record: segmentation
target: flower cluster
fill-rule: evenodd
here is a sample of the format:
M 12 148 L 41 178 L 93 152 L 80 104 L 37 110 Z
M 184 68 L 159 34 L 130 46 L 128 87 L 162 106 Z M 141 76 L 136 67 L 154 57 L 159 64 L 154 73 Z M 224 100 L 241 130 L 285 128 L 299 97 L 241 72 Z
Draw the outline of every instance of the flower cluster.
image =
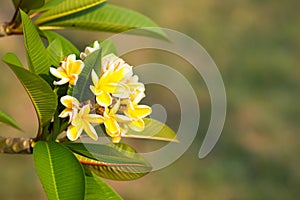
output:
M 69 95 L 63 96 L 60 100 L 65 107 L 58 117 L 64 118 L 69 117 L 69 121 L 70 125 L 67 129 L 67 137 L 72 141 L 77 140 L 84 130 L 91 139 L 97 140 L 98 136 L 92 124 L 104 124 L 107 135 L 111 136 L 113 142 L 119 142 L 122 136 L 125 135 L 129 128 L 135 131 L 143 131 L 145 126 L 143 119 L 151 113 L 151 108 L 146 105 L 139 105 L 139 103 L 145 96 L 145 89 L 144 84 L 138 81 L 138 75 L 133 75 L 132 66 L 128 65 L 125 61 L 113 54 L 109 54 L 102 58 L 102 65 L 101 74 L 98 74 L 93 70 L 91 74 L 92 84 L 90 87 L 91 92 L 95 95 L 96 103 L 92 105 L 92 101 L 80 103 L 76 98 Z M 68 83 L 72 86 L 76 85 L 77 79 L 84 66 L 83 59 L 101 46 L 96 40 L 93 47 L 88 47 L 80 55 L 81 60 L 76 60 L 75 54 L 70 55 L 61 63 L 59 68 L 50 68 L 51 74 L 60 79 L 58 82 L 54 81 L 54 85 L 60 85 Z

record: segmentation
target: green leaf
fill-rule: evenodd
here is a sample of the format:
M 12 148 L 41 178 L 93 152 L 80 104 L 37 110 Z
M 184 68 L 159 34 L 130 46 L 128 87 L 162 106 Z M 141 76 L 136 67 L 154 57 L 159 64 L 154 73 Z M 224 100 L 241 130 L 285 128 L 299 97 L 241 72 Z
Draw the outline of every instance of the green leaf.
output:
M 85 193 L 85 181 L 84 172 L 82 167 L 74 155 L 66 148 L 62 145 L 54 142 L 45 142 L 39 141 L 34 147 L 33 154 L 34 158 L 34 162 L 39 176 L 46 193 L 49 200 L 83 200 Z
M 21 62 L 17 56 L 13 53 L 8 53 L 3 57 L 3 61 L 7 63 L 8 64 L 9 64 L 19 67 L 24 68 L 23 64 Z
M 43 33 L 47 38 L 47 39 L 50 43 L 54 41 L 54 40 L 58 40 L 61 44 L 62 45 L 61 49 L 63 53 L 66 56 L 70 54 L 76 54 L 78 57 L 80 53 L 78 49 L 67 39 L 61 35 L 52 31 L 43 31 Z
M 39 134 L 42 130 L 42 127 L 50 121 L 56 109 L 57 105 L 57 98 L 56 94 L 52 91 L 51 87 L 47 83 L 47 82 L 37 75 L 32 73 L 25 69 L 17 65 L 12 61 L 12 57 L 17 57 L 10 53 L 3 56 L 3 61 L 8 64 L 11 69 L 15 74 L 18 78 L 24 87 L 28 94 L 32 102 L 37 113 L 39 124 Z
M 0 124 L 2 123 L 13 127 L 17 129 L 21 130 L 20 126 L 17 124 L 17 122 L 8 115 L 4 113 L 1 111 L 0 112 Z
M 99 42 L 102 50 L 101 53 L 103 58 L 106 55 L 113 53 L 113 54 L 118 55 L 114 44 L 111 40 L 103 40 L 105 41 L 101 41 Z
M 101 49 L 95 51 L 89 55 L 84 59 L 84 66 L 85 66 L 79 76 L 76 85 L 73 89 L 73 93 L 72 96 L 76 98 L 81 102 L 82 102 L 89 99 L 90 100 L 94 99 L 94 95 L 91 91 L 89 87 L 92 83 L 91 78 L 91 72 L 93 68 L 97 74 L 100 74 L 101 62 Z
M 16 9 L 20 9 L 19 8 L 26 11 L 26 12 L 30 10 L 39 8 L 43 6 L 45 2 L 43 1 L 45 0 L 33 0 L 35 1 L 29 0 L 13 0 L 13 3 Z
M 43 33 L 47 38 L 49 42 L 49 46 L 47 48 L 48 53 L 49 57 L 50 64 L 57 67 L 59 66 L 60 61 L 62 61 L 64 57 L 69 55 L 72 54 L 79 55 L 79 50 L 68 40 L 62 36 L 54 32 L 50 31 L 43 31 Z
M 36 24 L 40 24 L 57 19 L 63 17 L 71 15 L 75 13 L 78 13 L 87 9 L 92 8 L 96 6 L 98 6 L 106 2 L 106 0 L 66 0 L 56 6 L 53 7 L 46 12 L 39 16 L 37 20 L 35 22 Z
M 32 11 L 31 13 L 30 11 L 30 14 L 43 12 L 50 9 L 51 8 L 55 6 L 56 6 L 64 1 L 65 0 L 48 0 L 48 1 L 46 0 L 46 3 L 41 7 L 37 9 Z
M 176 137 L 176 133 L 170 128 L 166 125 L 154 119 L 146 118 L 144 118 L 145 125 L 145 129 L 141 132 L 137 132 L 130 129 L 129 130 L 123 137 L 132 138 L 148 139 L 157 140 L 167 141 L 174 142 L 178 142 L 177 138 Z
M 89 170 L 85 168 L 86 174 L 85 178 L 86 182 L 86 188 L 85 199 L 90 200 L 121 200 L 122 198 L 105 182 L 96 176 Z
M 46 49 L 43 43 L 35 26 L 31 20 L 26 13 L 21 10 L 21 14 L 23 25 L 24 38 L 27 55 L 28 63 L 30 71 L 36 74 L 47 74 L 49 73 L 50 65 Z
M 71 143 L 66 143 L 65 145 L 74 152 L 76 156 L 82 164 L 92 171 L 97 175 L 106 178 L 116 180 L 133 180 L 141 177 L 145 175 L 150 172 L 152 168 L 149 163 L 132 148 L 124 144 L 113 144 L 107 145 L 93 144 Z
M 139 28 L 139 31 L 135 32 L 132 31 L 132 33 L 148 36 L 157 37 L 163 39 L 167 38 L 166 34 L 161 30 L 157 28 L 156 29 L 146 28 L 149 27 L 159 27 L 154 22 L 147 17 L 137 12 L 127 9 L 112 5 L 105 5 L 105 6 L 92 10 L 84 14 L 79 13 L 71 15 L 67 17 L 43 23 L 39 22 L 40 29 L 46 29 L 67 28 L 75 28 L 79 29 L 100 31 L 115 32 L 123 32 L 125 31 Z

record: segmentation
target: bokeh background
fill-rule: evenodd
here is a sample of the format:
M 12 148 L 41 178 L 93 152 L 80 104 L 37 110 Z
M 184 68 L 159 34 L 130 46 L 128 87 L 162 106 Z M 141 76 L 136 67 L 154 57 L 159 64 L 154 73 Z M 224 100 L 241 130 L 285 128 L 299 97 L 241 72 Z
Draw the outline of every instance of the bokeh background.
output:
M 137 53 L 144 56 L 128 55 L 126 61 L 135 65 L 152 61 L 165 63 L 176 68 L 180 68 L 195 86 L 201 110 L 201 118 L 199 132 L 193 144 L 183 156 L 167 168 L 152 173 L 136 181 L 124 182 L 108 181 L 125 199 L 134 200 L 171 199 L 175 200 L 190 199 L 226 200 L 255 199 L 297 199 L 300 195 L 300 155 L 300 108 L 299 104 L 300 92 L 300 1 L 296 0 L 281 1 L 277 0 L 249 0 L 239 1 L 229 0 L 225 1 L 215 0 L 208 1 L 200 0 L 173 1 L 169 0 L 154 0 L 150 1 L 128 0 L 119 1 L 112 0 L 111 3 L 131 8 L 148 16 L 162 27 L 173 29 L 184 33 L 198 41 L 209 53 L 217 65 L 223 77 L 227 95 L 228 104 L 226 123 L 220 140 L 211 153 L 204 159 L 198 159 L 198 152 L 210 119 L 210 99 L 205 85 L 200 76 L 196 77 L 183 61 L 175 61 L 155 52 Z M 44 192 L 36 174 L 31 156 L 9 155 L 0 155 L 0 200 L 39 199 L 46 199 Z M 6 65 L 2 63 L 0 69 L 0 109 L 11 115 L 23 127 L 23 133 L 1 125 L 0 136 L 34 136 L 37 128 L 37 121 L 32 105 L 21 85 Z M 95 40 L 107 37 L 107 34 L 81 31 L 62 31 L 61 33 L 73 41 L 81 49 Z M 0 57 L 7 52 L 14 52 L 25 62 L 23 41 L 22 36 L 12 36 L 0 39 Z M 168 124 L 176 129 L 176 109 L 169 97 L 153 93 L 149 98 L 160 102 L 168 107 Z M 13 7 L 10 1 L 2 0 L 0 8 L 0 22 L 9 21 L 13 13 Z M 159 90 L 154 87 L 151 91 Z M 145 146 L 152 146 L 151 142 Z

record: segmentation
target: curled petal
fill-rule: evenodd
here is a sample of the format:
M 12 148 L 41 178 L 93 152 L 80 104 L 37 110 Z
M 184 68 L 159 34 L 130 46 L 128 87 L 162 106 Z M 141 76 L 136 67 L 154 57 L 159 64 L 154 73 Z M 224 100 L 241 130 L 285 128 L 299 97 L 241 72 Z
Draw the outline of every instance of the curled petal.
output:
M 135 109 L 134 114 L 139 118 L 143 118 L 151 114 L 152 110 L 151 107 L 150 107 L 146 105 L 138 105 L 134 107 L 136 108 Z
M 108 134 L 112 137 L 113 137 L 120 134 L 120 128 L 116 120 L 112 118 L 107 118 L 104 123 L 105 126 Z
M 121 139 L 121 136 L 115 136 L 117 137 L 113 137 L 112 140 L 113 143 L 119 143 Z
M 71 115 L 72 113 L 72 109 L 67 108 L 65 109 L 60 113 L 59 117 L 61 118 L 65 118 Z
M 135 120 L 128 124 L 129 127 L 133 130 L 139 132 L 143 131 L 145 126 L 144 121 L 142 119 L 139 119 Z
M 67 130 L 67 136 L 69 140 L 74 141 L 78 139 L 78 138 L 81 134 L 83 129 L 82 128 L 78 129 L 76 126 L 70 125 Z
M 50 67 L 50 73 L 54 76 L 58 78 L 66 78 L 67 76 L 65 72 L 61 70 L 58 70 L 61 68 L 55 69 L 57 68 Z
M 62 78 L 61 80 L 57 82 L 58 81 L 54 81 L 53 84 L 56 85 L 62 85 L 67 83 L 67 81 L 68 83 L 70 79 L 68 78 Z
M 150 114 L 151 114 L 152 110 L 151 107 L 144 105 L 135 105 L 131 102 L 129 102 L 127 110 L 124 111 L 127 116 L 134 119 L 143 118 Z
M 96 96 L 96 100 L 98 104 L 104 107 L 109 107 L 107 106 L 111 105 L 112 101 L 112 99 L 109 93 L 102 91 Z
M 73 62 L 71 69 L 71 73 L 69 74 L 80 74 L 80 73 L 82 70 L 84 66 L 84 63 L 80 60 L 75 60 L 77 61 Z
M 69 95 L 64 95 L 66 96 L 61 97 L 60 102 L 67 108 L 74 108 L 72 107 L 78 108 L 80 103 L 79 102 L 76 98 Z

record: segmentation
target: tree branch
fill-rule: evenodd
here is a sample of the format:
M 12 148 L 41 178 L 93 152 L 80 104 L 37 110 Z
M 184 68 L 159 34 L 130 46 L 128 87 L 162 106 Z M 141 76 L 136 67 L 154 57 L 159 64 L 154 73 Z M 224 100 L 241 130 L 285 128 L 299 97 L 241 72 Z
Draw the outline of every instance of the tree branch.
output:
M 32 146 L 33 144 L 33 139 L 31 138 L 11 138 L 1 137 L 0 135 L 0 153 L 17 154 L 32 154 L 33 150 Z

